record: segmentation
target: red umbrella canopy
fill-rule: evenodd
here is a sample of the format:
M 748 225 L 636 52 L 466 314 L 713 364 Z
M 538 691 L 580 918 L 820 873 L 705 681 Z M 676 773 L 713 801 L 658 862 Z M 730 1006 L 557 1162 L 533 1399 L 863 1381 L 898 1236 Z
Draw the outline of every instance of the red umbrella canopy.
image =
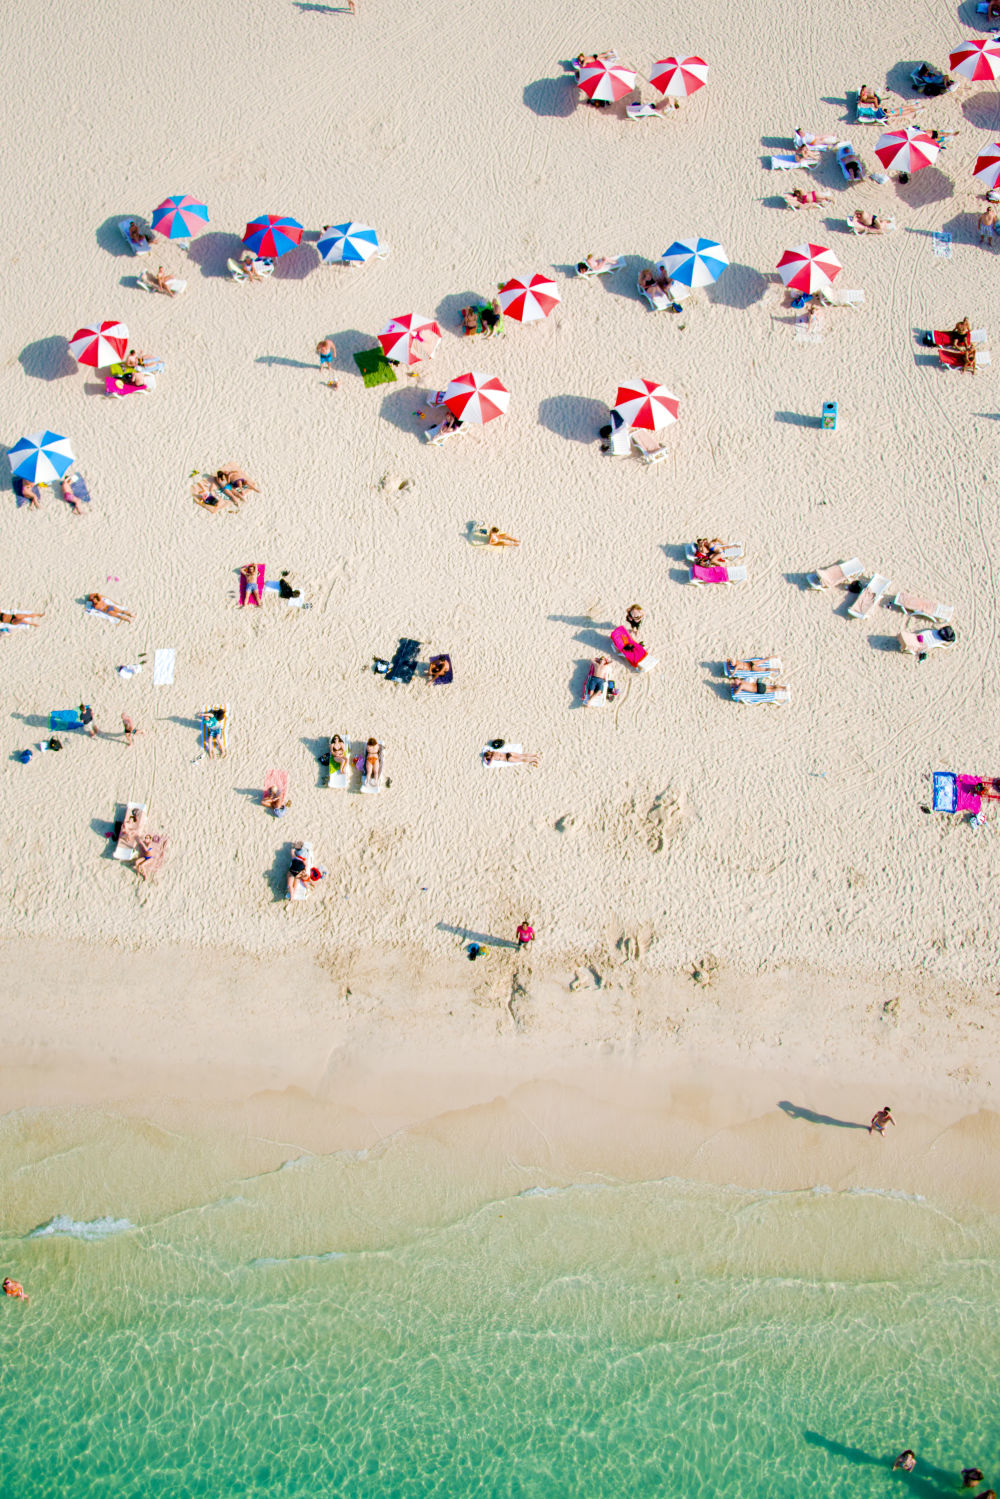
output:
M 535 274 L 526 282 L 513 278 L 500 289 L 498 301 L 502 310 L 507 316 L 520 321 L 529 321 L 545 318 L 561 301 L 561 296 L 553 280 L 544 274 Z
M 993 39 L 980 40 L 976 39 L 964 43 L 949 55 L 949 67 L 952 72 L 972 81 L 995 81 L 1000 75 L 1000 43 Z
M 97 325 L 88 325 L 78 329 L 70 341 L 69 350 L 80 363 L 100 369 L 116 363 L 124 356 L 128 348 L 128 328 L 119 320 L 106 320 Z
M 628 426 L 652 430 L 659 430 L 677 421 L 679 412 L 679 400 L 661 383 L 644 378 L 619 387 L 617 393 L 614 407 Z
M 903 172 L 912 173 L 930 165 L 936 158 L 941 146 L 927 132 L 916 127 L 907 127 L 903 129 L 883 133 L 876 145 L 875 153 L 887 170 L 891 168 Z
M 379 341 L 387 358 L 403 363 L 410 364 L 422 358 L 431 357 L 442 337 L 442 332 L 437 322 L 421 315 L 411 313 L 391 320 L 378 336 Z
M 500 416 L 506 412 L 509 402 L 509 393 L 504 385 L 494 377 L 477 372 L 468 372 L 457 377 L 450 382 L 445 393 L 445 403 L 451 412 L 464 423 L 483 424 Z
M 787 287 L 802 292 L 809 293 L 831 284 L 842 268 L 841 263 L 828 248 L 810 243 L 806 243 L 785 251 L 777 264 L 778 273 Z
M 667 97 L 688 97 L 707 83 L 708 64 L 697 55 L 684 58 L 668 57 L 655 63 L 650 75 L 650 84 Z
M 600 58 L 592 58 L 581 67 L 578 77 L 578 87 L 589 99 L 605 102 L 615 102 L 636 88 L 636 72 L 626 65 L 607 61 Z
M 1000 141 L 996 141 L 982 154 L 976 160 L 973 172 L 973 176 L 986 184 L 988 188 L 995 189 L 1000 181 Z

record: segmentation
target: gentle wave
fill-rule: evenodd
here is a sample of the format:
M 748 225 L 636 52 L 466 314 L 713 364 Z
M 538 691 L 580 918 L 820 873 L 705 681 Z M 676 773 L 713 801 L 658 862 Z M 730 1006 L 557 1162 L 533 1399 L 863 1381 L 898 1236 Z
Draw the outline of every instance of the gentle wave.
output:
M 99 1241 L 133 1230 L 136 1226 L 128 1219 L 107 1216 L 87 1221 L 77 1221 L 66 1215 L 56 1215 L 46 1223 L 37 1227 L 29 1232 L 26 1237 L 32 1239 L 54 1236 L 66 1236 L 86 1241 Z
M 325 1263 L 344 1259 L 348 1257 L 344 1252 L 334 1251 L 328 1251 L 321 1253 L 287 1257 L 261 1257 L 250 1260 L 247 1265 L 248 1269 L 266 1268 L 308 1263 Z

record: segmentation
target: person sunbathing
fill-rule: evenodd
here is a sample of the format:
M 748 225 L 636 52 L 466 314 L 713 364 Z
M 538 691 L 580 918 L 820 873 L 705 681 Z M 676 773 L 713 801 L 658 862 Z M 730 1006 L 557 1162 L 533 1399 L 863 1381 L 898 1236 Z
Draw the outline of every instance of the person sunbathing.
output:
M 526 764 L 536 768 L 540 763 L 540 754 L 533 752 L 516 752 L 487 749 L 483 754 L 484 763 L 490 765 L 494 763 Z
M 128 226 L 128 237 L 131 244 L 137 249 L 144 251 L 151 247 L 153 240 L 153 236 L 142 229 L 136 220 L 131 220 Z
M 821 204 L 828 204 L 832 202 L 832 195 L 811 190 L 806 190 L 799 188 L 794 188 L 789 196 L 794 202 L 795 206 L 807 208 L 817 207 Z
M 874 212 L 867 212 L 862 209 L 857 209 L 852 216 L 852 222 L 861 232 L 881 234 L 886 232 L 885 222 Z
M 0 625 L 12 626 L 21 625 L 29 625 L 33 627 L 38 627 L 38 621 L 44 617 L 44 613 L 0 613 Z
M 132 614 L 109 601 L 105 599 L 98 593 L 91 593 L 86 596 L 86 602 L 90 609 L 97 612 L 123 622 L 132 622 L 133 618 Z
M 619 257 L 597 256 L 589 254 L 577 264 L 577 271 L 579 275 L 596 274 L 603 274 L 615 269 L 619 268 Z
M 329 775 L 338 775 L 347 771 L 349 763 L 349 750 L 342 738 L 339 734 L 334 734 L 330 740 L 329 753 Z
M 493 337 L 498 331 L 503 316 L 498 301 L 495 297 L 489 304 L 480 310 L 480 320 L 484 336 Z
M 62 497 L 70 506 L 75 514 L 79 515 L 83 514 L 78 497 L 72 487 L 72 475 L 68 473 L 61 478 L 60 483 Z
M 863 179 L 864 171 L 859 157 L 853 151 L 840 156 L 840 161 L 843 168 L 852 180 L 859 181 Z
M 588 706 L 606 693 L 609 699 L 617 695 L 614 683 L 610 677 L 611 661 L 605 654 L 595 659 L 592 663 L 586 687 L 585 701 Z
M 428 664 L 426 679 L 429 684 L 444 680 L 449 677 L 451 670 L 450 660 L 446 657 L 438 657 Z
M 273 266 L 273 262 L 263 257 L 257 257 L 253 251 L 248 249 L 241 254 L 240 261 L 241 267 L 247 279 L 252 282 L 261 282 L 264 278 L 257 266 Z
M 725 543 L 719 538 L 710 539 L 696 537 L 694 563 L 700 566 L 722 566 L 726 565 Z
M 306 894 L 309 886 L 307 861 L 303 856 L 306 850 L 306 845 L 300 843 L 293 846 L 289 869 L 286 883 L 288 900 L 294 899 L 296 888 L 300 886 Z
M 495 527 L 491 527 L 488 534 L 487 541 L 488 545 L 497 547 L 516 546 L 520 546 L 520 541 L 500 531 Z
M 650 269 L 644 268 L 638 274 L 638 284 L 641 291 L 649 293 L 660 288 L 661 283 Z
M 370 737 L 366 744 L 364 762 L 363 783 L 366 787 L 376 785 L 381 774 L 381 750 L 377 739 Z
M 192 486 L 191 492 L 194 499 L 207 508 L 217 509 L 222 498 L 228 500 L 234 510 L 238 510 L 238 505 L 229 492 L 221 493 L 216 487 L 213 480 L 199 477 Z
M 258 606 L 262 604 L 259 577 L 259 564 L 248 564 L 240 568 L 240 575 L 244 582 L 244 601 L 249 603 L 252 599 Z
M 32 481 L 25 479 L 19 480 L 21 498 L 27 501 L 29 508 L 39 508 L 39 503 L 40 497 L 37 485 Z
M 862 84 L 858 93 L 858 105 L 868 106 L 877 109 L 881 109 L 881 100 L 879 95 L 873 90 L 869 90 L 866 84 Z
M 247 492 L 253 492 L 260 493 L 259 488 L 253 482 L 245 471 L 235 466 L 221 468 L 216 473 L 216 481 L 220 488 L 238 493 Z
M 972 344 L 954 351 L 954 355 L 956 362 L 956 367 L 966 372 L 976 373 L 976 349 Z
M 473 336 L 477 334 L 479 330 L 479 325 L 476 308 L 472 306 L 460 309 L 463 327 L 463 334 L 466 336 Z
M 286 810 L 291 807 L 291 802 L 286 793 L 274 786 L 262 795 L 262 805 L 274 812 L 276 816 L 283 816 Z
M 152 288 L 173 298 L 176 293 L 170 282 L 165 268 L 161 265 L 154 274 L 144 272 L 144 278 Z
M 949 333 L 950 347 L 969 347 L 971 343 L 971 329 L 968 317 L 963 317 Z

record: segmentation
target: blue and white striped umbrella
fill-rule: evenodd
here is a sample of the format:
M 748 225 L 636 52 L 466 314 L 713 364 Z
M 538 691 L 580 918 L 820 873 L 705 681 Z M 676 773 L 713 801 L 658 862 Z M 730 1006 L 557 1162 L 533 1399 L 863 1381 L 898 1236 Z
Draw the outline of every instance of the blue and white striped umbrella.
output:
M 69 439 L 46 429 L 19 439 L 10 449 L 8 454 L 12 475 L 32 482 L 51 483 L 59 479 L 71 468 L 75 461 Z
M 381 251 L 377 233 L 373 228 L 358 222 L 348 222 L 324 228 L 317 247 L 323 262 L 364 262 Z
M 716 242 L 702 238 L 685 241 L 677 241 L 672 244 L 657 263 L 657 268 L 664 270 L 669 277 L 681 285 L 692 287 L 707 286 L 715 282 L 730 262 L 722 246 Z

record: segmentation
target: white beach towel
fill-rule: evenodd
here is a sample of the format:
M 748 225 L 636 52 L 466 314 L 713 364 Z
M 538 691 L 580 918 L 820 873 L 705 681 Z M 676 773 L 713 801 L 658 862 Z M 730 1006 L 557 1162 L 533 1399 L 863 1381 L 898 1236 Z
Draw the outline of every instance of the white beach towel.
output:
M 512 762 L 502 759 L 485 760 L 486 753 L 492 751 L 499 756 L 507 752 L 521 754 L 524 747 L 519 743 L 510 743 L 505 741 L 499 748 L 489 745 L 484 745 L 480 753 L 483 758 L 484 768 L 491 769 L 511 768 L 516 770 L 521 762 Z
M 796 341 L 810 343 L 818 343 L 822 341 L 823 333 L 823 326 L 814 320 L 811 325 L 807 315 L 796 318 L 795 331 Z
M 153 686 L 173 685 L 174 680 L 175 648 L 163 648 L 155 650 L 154 657 L 154 667 Z

